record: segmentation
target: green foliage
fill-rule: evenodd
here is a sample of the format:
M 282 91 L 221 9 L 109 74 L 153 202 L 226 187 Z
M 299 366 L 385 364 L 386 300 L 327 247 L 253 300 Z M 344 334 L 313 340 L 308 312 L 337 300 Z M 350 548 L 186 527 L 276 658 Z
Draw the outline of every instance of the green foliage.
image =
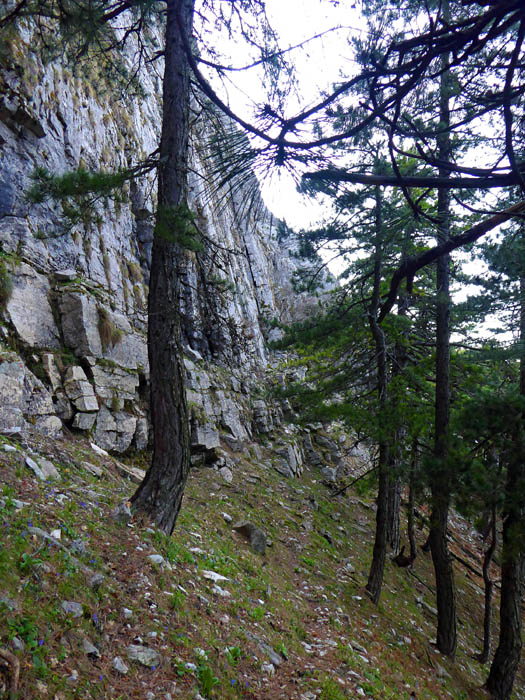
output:
M 265 612 L 264 608 L 261 606 L 255 606 L 254 608 L 250 610 L 249 614 L 252 619 L 256 621 L 260 621 L 264 618 Z
M 31 203 L 42 203 L 50 199 L 59 200 L 64 200 L 68 198 L 96 194 L 108 197 L 112 195 L 115 189 L 120 188 L 129 178 L 129 174 L 123 171 L 115 173 L 89 172 L 83 168 L 60 175 L 53 175 L 44 168 L 40 167 L 35 169 L 31 176 L 33 183 L 26 196 Z
M 181 590 L 177 589 L 173 591 L 170 602 L 171 608 L 174 610 L 179 610 L 183 608 L 185 602 L 186 596 Z
M 37 565 L 42 563 L 41 559 L 34 557 L 28 553 L 23 553 L 20 558 L 18 565 L 19 570 L 24 574 L 30 573 Z
M 331 679 L 326 679 L 323 683 L 321 688 L 321 692 L 319 696 L 319 700 L 347 700 L 347 696 L 341 689 L 336 682 Z
M 200 690 L 204 697 L 209 698 L 214 689 L 219 683 L 219 679 L 213 675 L 213 672 L 207 664 L 200 663 L 197 669 L 197 679 L 199 683 Z
M 4 260 L 0 260 L 0 309 L 5 309 L 10 298 L 13 290 L 13 283 L 11 275 L 9 270 Z
M 23 616 L 18 616 L 9 620 L 7 624 L 10 631 L 11 638 L 18 635 L 26 644 L 28 650 L 32 657 L 33 666 L 37 674 L 41 679 L 45 679 L 49 674 L 49 670 L 45 662 L 44 657 L 45 640 L 40 638 L 40 634 L 38 628 L 35 623 L 31 618 Z
M 181 248 L 195 252 L 199 252 L 203 250 L 204 246 L 198 230 L 195 225 L 195 215 L 189 208 L 185 202 L 172 207 L 160 207 L 157 213 L 157 217 L 155 227 L 155 235 L 160 237 L 165 240 L 179 245 Z
M 242 653 L 240 647 L 234 646 L 235 647 L 230 647 L 226 653 L 226 656 L 231 666 L 236 666 L 241 659 Z

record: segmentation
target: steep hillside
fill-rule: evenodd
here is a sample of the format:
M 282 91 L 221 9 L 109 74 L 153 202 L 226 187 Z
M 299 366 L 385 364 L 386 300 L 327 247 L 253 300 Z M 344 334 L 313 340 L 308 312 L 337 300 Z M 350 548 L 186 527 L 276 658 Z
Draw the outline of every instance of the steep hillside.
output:
M 257 698 L 261 700 L 342 700 L 346 698 L 438 698 L 473 699 L 486 697 L 480 688 L 487 671 L 472 657 L 480 648 L 483 594 L 481 589 L 480 538 L 457 516 L 452 521 L 452 549 L 463 563 L 456 561 L 461 645 L 455 665 L 438 654 L 430 642 L 436 630 L 431 555 L 420 552 L 411 571 L 388 563 L 382 601 L 376 609 L 364 592 L 373 539 L 374 519 L 373 490 L 366 486 L 332 500 L 328 471 L 312 465 L 316 456 L 322 467 L 331 452 L 341 454 L 339 468 L 346 478 L 367 469 L 366 454 L 348 456 L 344 434 L 312 426 L 303 433 L 311 447 L 310 458 L 300 467 L 300 478 L 285 478 L 280 472 L 287 435 L 285 431 L 224 453 L 233 469 L 203 467 L 192 470 L 180 519 L 172 538 L 130 517 L 126 504 L 136 485 L 123 475 L 140 480 L 140 463 L 129 459 L 125 465 L 74 435 L 58 441 L 2 439 L 0 450 L 0 514 L 3 532 L 0 550 L 0 648 L 11 653 L 11 663 L 1 663 L 0 688 L 7 688 L 16 665 L 20 672 L 18 698 L 143 698 Z M 523 698 L 523 670 L 513 697 Z

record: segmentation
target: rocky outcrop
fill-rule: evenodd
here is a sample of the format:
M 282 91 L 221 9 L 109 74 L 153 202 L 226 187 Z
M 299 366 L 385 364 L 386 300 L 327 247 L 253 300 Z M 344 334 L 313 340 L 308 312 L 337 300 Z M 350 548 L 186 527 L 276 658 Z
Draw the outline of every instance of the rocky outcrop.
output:
M 148 441 L 148 375 L 146 299 L 155 204 L 154 183 L 151 176 L 132 182 L 118 201 L 107 200 L 96 205 L 93 218 L 68 226 L 61 206 L 52 201 L 31 205 L 25 196 L 37 168 L 59 174 L 76 169 L 115 170 L 132 165 L 157 149 L 161 106 L 154 96 L 160 94 L 159 70 L 142 69 L 139 78 L 148 99 L 121 100 L 107 83 L 95 89 L 88 75 L 73 75 L 65 64 L 40 61 L 30 30 L 26 27 L 3 48 L 4 65 L 0 77 L 0 250 L 13 291 L 2 313 L 4 324 L 1 336 L 5 352 L 0 357 L 0 431 L 36 428 L 56 436 L 63 427 L 91 433 L 96 443 L 107 450 L 122 452 L 129 448 L 144 449 Z M 184 319 L 188 397 L 191 409 L 193 450 L 215 464 L 220 445 L 239 450 L 253 435 L 270 433 L 280 422 L 280 412 L 253 394 L 267 363 L 266 328 L 270 319 L 290 320 L 293 309 L 307 309 L 310 297 L 293 293 L 292 278 L 298 263 L 288 250 L 279 245 L 271 216 L 261 206 L 255 219 L 245 206 L 246 190 L 238 187 L 233 195 L 209 189 L 211 161 L 206 143 L 207 124 L 201 123 L 193 134 L 189 205 L 203 235 L 203 252 L 189 254 L 180 303 Z M 283 458 L 294 474 L 300 473 L 301 462 L 296 454 Z M 258 188 L 254 179 L 247 185 L 252 194 Z

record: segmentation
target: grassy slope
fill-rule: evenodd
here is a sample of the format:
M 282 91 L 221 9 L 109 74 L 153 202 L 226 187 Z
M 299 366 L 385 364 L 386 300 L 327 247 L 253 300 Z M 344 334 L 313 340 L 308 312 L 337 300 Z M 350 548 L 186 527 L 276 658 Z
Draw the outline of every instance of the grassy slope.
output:
M 135 485 L 117 475 L 112 458 L 97 457 L 86 442 L 70 438 L 60 443 L 32 443 L 35 451 L 52 459 L 63 475 L 59 483 L 39 483 L 23 463 L 27 445 L 9 453 L 0 450 L 0 493 L 9 498 L 0 512 L 0 595 L 17 602 L 15 611 L 0 602 L 0 646 L 9 649 L 13 635 L 25 640 L 25 650 L 17 652 L 21 662 L 20 698 L 139 698 L 154 697 L 193 698 L 198 688 L 203 697 L 231 698 L 340 700 L 344 698 L 485 698 L 480 686 L 487 672 L 471 657 L 480 647 L 482 602 L 481 581 L 460 565 L 457 570 L 460 649 L 455 665 L 438 655 L 429 643 L 435 631 L 432 612 L 416 604 L 417 597 L 434 606 L 430 555 L 419 554 L 412 573 L 388 562 L 383 597 L 376 609 L 363 592 L 371 554 L 374 520 L 371 494 L 351 493 L 334 502 L 316 472 L 306 470 L 300 480 L 290 481 L 262 467 L 248 451 L 238 456 L 233 485 L 223 484 L 212 469 L 193 470 L 175 536 L 168 538 L 139 522 L 121 525 L 109 516 L 115 504 L 130 497 Z M 86 578 L 63 552 L 43 544 L 27 532 L 31 524 L 49 531 L 60 528 L 63 544 L 82 537 L 88 546 L 82 561 L 106 579 L 95 592 L 86 585 Z M 272 542 L 265 556 L 256 555 L 224 519 L 223 512 L 238 520 L 248 519 L 263 528 Z M 127 661 L 124 649 L 137 637 L 162 654 L 162 664 L 153 670 Z M 282 657 L 274 675 L 261 665 L 269 660 L 257 641 L 262 639 Z M 201 571 L 210 569 L 230 579 L 218 584 L 231 595 L 220 597 Z M 60 603 L 64 600 L 82 603 L 84 615 L 76 620 L 63 614 Z M 80 466 L 84 459 L 105 468 L 104 479 L 93 477 Z M 87 656 L 80 646 L 84 636 L 100 650 L 100 659 Z M 125 677 L 112 668 L 112 659 L 119 654 L 130 667 Z M 464 559 L 473 546 L 462 540 L 460 520 L 454 530 Z M 171 570 L 149 563 L 147 555 L 158 553 L 171 563 Z M 11 496 L 30 504 L 18 510 L 12 503 Z M 197 664 L 197 671 L 186 668 L 185 663 Z M 203 649 L 207 658 L 199 658 L 196 649 Z M 132 611 L 130 619 L 124 617 L 124 607 Z M 523 670 L 516 689 L 523 688 Z M 67 680 L 76 670 L 78 681 Z

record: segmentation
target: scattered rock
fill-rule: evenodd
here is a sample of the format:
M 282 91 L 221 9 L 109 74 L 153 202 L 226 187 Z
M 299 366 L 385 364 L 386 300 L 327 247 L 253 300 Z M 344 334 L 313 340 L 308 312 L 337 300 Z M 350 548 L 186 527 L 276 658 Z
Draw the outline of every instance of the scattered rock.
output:
M 243 521 L 232 525 L 233 529 L 248 539 L 251 547 L 256 553 L 265 554 L 266 546 L 266 536 L 263 530 L 262 530 L 248 521 Z
M 215 584 L 212 588 L 212 592 L 213 592 L 217 595 L 224 598 L 228 598 L 231 597 L 231 593 L 227 590 L 222 588 L 219 586 Z
M 233 474 L 230 468 L 229 468 L 225 466 L 218 470 L 219 474 L 226 483 L 231 484 L 233 480 Z
M 88 656 L 95 658 L 100 658 L 100 651 L 86 638 L 82 638 L 82 649 L 84 653 Z
M 112 517 L 119 522 L 123 524 L 127 524 L 132 518 L 132 514 L 129 502 L 120 502 L 115 508 L 112 512 Z
M 88 431 L 92 429 L 96 419 L 96 413 L 84 413 L 80 412 L 75 415 L 73 420 L 72 427 L 79 430 L 83 430 Z
M 208 570 L 203 570 L 202 569 L 201 574 L 205 579 L 213 581 L 215 583 L 221 581 L 226 581 L 231 580 L 226 577 L 216 572 Z
M 233 518 L 228 514 L 224 512 L 223 511 L 222 516 L 226 523 L 231 523 L 233 520 Z
M 71 601 L 62 601 L 61 606 L 64 612 L 74 618 L 78 618 L 82 617 L 83 613 L 83 608 L 81 604 Z
M 32 471 L 39 480 L 45 481 L 45 477 L 42 471 L 37 463 L 30 457 L 26 457 L 25 462 L 26 466 Z
M 15 637 L 12 638 L 11 643 L 13 647 L 16 651 L 23 651 L 25 648 L 25 643 L 19 638 L 15 636 Z
M 85 542 L 81 539 L 76 539 L 70 544 L 69 550 L 72 554 L 77 555 L 85 555 L 87 550 Z
M 38 463 L 43 474 L 44 474 L 45 480 L 49 479 L 56 480 L 60 479 L 61 477 L 59 472 L 52 462 L 48 460 L 43 458 L 39 458 Z
M 93 451 L 97 454 L 101 456 L 105 456 L 108 457 L 110 456 L 108 452 L 94 443 L 90 443 L 90 445 Z
M 264 662 L 261 666 L 261 669 L 262 673 L 267 675 L 271 677 L 275 675 L 275 668 L 273 664 Z
M 160 654 L 153 649 L 139 645 L 133 644 L 126 647 L 126 653 L 129 660 L 136 661 L 144 666 L 151 668 L 155 668 L 159 666 L 162 660 Z
M 113 658 L 112 663 L 112 667 L 119 673 L 123 675 L 127 674 L 129 670 L 129 668 L 122 659 L 121 657 L 117 656 Z

